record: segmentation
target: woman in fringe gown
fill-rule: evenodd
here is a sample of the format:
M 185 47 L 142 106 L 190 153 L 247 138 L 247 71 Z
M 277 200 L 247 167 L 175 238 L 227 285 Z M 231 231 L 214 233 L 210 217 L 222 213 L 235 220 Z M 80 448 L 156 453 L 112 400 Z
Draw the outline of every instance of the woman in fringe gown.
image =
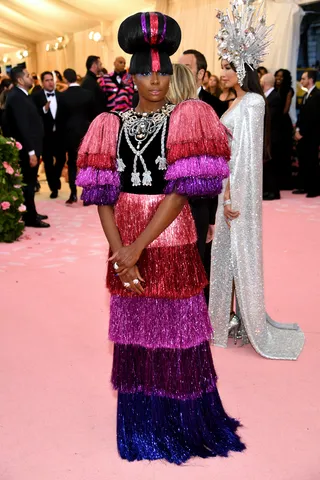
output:
M 214 196 L 221 191 L 222 181 L 228 174 L 229 147 L 226 132 L 211 108 L 197 100 L 183 102 L 177 106 L 165 103 L 172 71 L 170 57 L 179 48 L 181 33 L 178 24 L 170 17 L 157 13 L 139 13 L 126 19 L 119 28 L 119 45 L 128 53 L 133 54 L 130 69 L 139 92 L 139 103 L 136 109 L 121 114 L 101 114 L 92 124 L 80 148 L 78 163 L 80 169 L 77 182 L 83 189 L 82 199 L 86 205 L 97 204 L 102 226 L 111 249 L 107 279 L 107 285 L 111 293 L 109 337 L 114 343 L 112 385 L 118 392 L 117 439 L 120 456 L 128 461 L 165 459 L 179 465 L 194 456 L 206 457 L 227 456 L 229 451 L 242 451 L 245 447 L 236 433 L 240 422 L 226 415 L 219 396 L 209 342 L 212 332 L 203 292 L 207 280 L 196 246 L 196 231 L 187 198 L 191 196 Z

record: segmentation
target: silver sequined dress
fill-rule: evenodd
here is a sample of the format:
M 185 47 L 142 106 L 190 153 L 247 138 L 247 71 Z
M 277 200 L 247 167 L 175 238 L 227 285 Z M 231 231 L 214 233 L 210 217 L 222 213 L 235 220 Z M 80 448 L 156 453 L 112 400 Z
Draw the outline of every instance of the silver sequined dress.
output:
M 294 360 L 299 356 L 304 344 L 304 335 L 297 324 L 283 324 L 272 321 L 265 311 L 263 271 L 262 238 L 262 196 L 263 136 L 265 103 L 261 96 L 254 93 L 247 93 L 240 102 L 223 116 L 222 122 L 232 133 L 230 172 L 230 187 L 233 210 L 240 211 L 240 217 L 232 222 L 230 231 L 225 221 L 223 213 L 223 191 L 220 196 L 217 217 L 215 237 L 213 244 L 209 310 L 214 330 L 214 344 L 226 348 L 228 339 L 228 330 L 233 278 L 235 283 L 236 296 L 244 326 L 250 342 L 256 351 L 265 358 Z

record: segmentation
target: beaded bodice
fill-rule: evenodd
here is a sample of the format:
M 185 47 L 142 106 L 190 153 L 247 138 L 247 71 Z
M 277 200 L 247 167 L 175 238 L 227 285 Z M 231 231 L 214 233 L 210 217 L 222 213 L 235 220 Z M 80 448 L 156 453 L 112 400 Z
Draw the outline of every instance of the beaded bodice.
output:
M 121 190 L 128 193 L 147 194 L 162 194 L 166 184 L 164 177 L 167 169 L 166 156 L 166 143 L 170 117 L 174 107 L 173 105 L 165 105 L 162 109 L 156 112 L 148 114 L 138 114 L 132 110 L 125 113 L 119 114 L 121 122 L 117 151 L 117 168 L 120 173 L 121 181 Z

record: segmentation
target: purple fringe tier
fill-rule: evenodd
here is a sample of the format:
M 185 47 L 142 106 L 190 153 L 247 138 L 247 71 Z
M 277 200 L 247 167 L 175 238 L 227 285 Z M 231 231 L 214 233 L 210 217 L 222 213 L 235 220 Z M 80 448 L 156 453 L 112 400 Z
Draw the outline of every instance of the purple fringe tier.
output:
M 190 177 L 188 178 L 179 178 L 176 180 L 169 181 L 164 191 L 165 194 L 177 193 L 177 194 L 186 196 L 191 197 L 214 197 L 222 192 L 222 178 L 210 178 Z
M 203 293 L 188 298 L 172 300 L 163 298 L 129 297 L 124 297 L 117 295 L 111 295 L 110 310 L 109 339 L 116 343 L 140 345 L 149 348 L 189 348 L 211 338 L 212 330 L 204 295 Z
M 82 193 L 81 198 L 85 205 L 96 205 L 100 206 L 107 205 L 114 205 L 116 202 L 120 194 L 120 188 L 112 185 L 106 185 L 103 186 L 84 187 Z
M 216 387 L 216 376 L 208 340 L 199 345 L 188 349 L 147 349 L 141 346 L 114 344 L 112 379 L 113 387 L 121 393 L 141 393 L 185 400 L 199 397 L 204 393 L 212 392 Z
M 112 185 L 116 187 L 120 187 L 120 177 L 117 171 L 106 170 L 102 170 L 91 167 L 80 169 L 80 170 L 77 176 L 76 184 L 81 187 L 90 187 L 97 186 Z
M 184 158 L 178 160 L 168 167 L 165 177 L 166 180 L 174 180 L 185 177 L 205 177 L 209 178 L 216 177 L 223 179 L 229 177 L 229 168 L 226 160 L 222 157 L 214 157 L 203 155 L 203 156 Z

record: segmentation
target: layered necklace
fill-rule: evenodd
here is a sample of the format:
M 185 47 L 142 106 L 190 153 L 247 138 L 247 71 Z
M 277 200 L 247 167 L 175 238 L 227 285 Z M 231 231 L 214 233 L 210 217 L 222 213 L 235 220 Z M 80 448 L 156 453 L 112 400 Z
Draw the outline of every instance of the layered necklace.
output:
M 119 114 L 123 121 L 119 136 L 117 151 L 117 170 L 122 173 L 126 167 L 123 160 L 120 156 L 120 146 L 123 135 L 124 135 L 127 143 L 134 155 L 133 170 L 131 174 L 131 181 L 133 186 L 152 186 L 152 178 L 150 170 L 148 170 L 143 154 L 161 130 L 161 150 L 160 155 L 154 160 L 159 170 L 166 170 L 167 166 L 165 151 L 165 144 L 168 119 L 175 106 L 171 104 L 165 104 L 162 108 L 152 113 L 145 113 L 139 114 L 132 109 L 126 112 Z M 139 160 L 143 168 L 142 180 L 140 174 L 136 169 Z M 132 142 L 133 138 L 137 143 L 136 148 Z

